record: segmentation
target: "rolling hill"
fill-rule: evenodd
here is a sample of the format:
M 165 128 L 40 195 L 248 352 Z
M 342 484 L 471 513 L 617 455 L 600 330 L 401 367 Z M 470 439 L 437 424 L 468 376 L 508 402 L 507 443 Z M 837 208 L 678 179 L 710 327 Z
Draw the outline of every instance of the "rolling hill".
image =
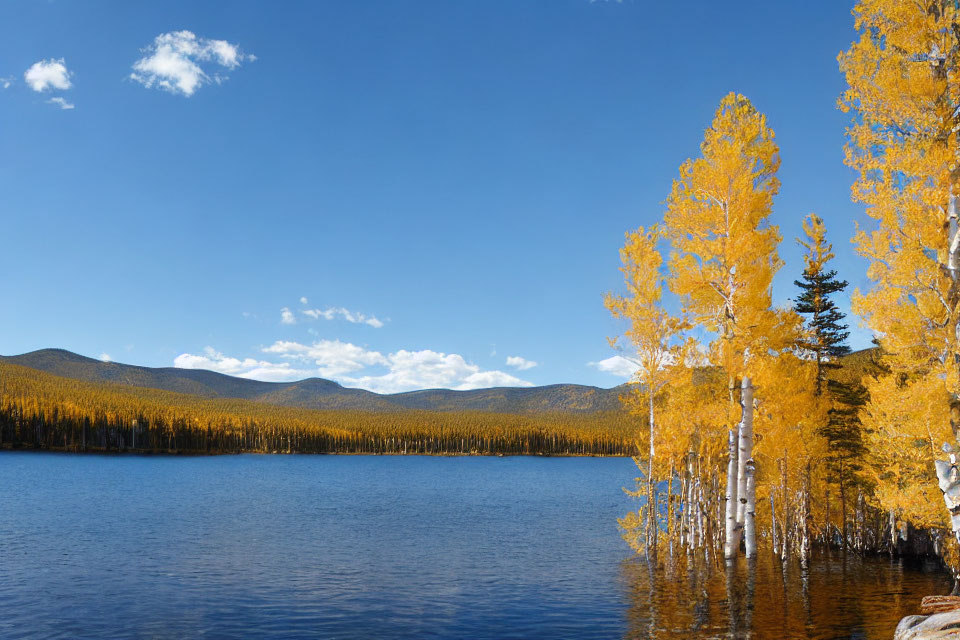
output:
M 406 409 L 448 412 L 471 411 L 523 414 L 546 412 L 588 413 L 618 409 L 621 388 L 606 389 L 584 385 L 564 384 L 524 388 L 505 387 L 464 391 L 436 389 L 393 394 L 380 394 L 360 389 L 347 388 L 333 381 L 319 378 L 313 378 L 287 383 L 265 382 L 230 376 L 211 371 L 175 368 L 155 368 L 100 361 L 61 349 L 44 349 L 14 356 L 0 356 L 0 360 L 67 378 L 91 382 L 108 382 L 189 394 L 207 398 L 237 398 L 287 407 L 375 411 L 394 411 Z

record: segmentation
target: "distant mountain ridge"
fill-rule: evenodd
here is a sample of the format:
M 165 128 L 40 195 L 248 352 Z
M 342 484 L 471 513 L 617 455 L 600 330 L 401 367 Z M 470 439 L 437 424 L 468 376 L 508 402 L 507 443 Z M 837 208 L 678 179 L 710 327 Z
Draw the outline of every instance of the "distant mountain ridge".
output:
M 211 398 L 217 397 L 238 398 L 281 406 L 302 408 L 377 411 L 383 412 L 410 409 L 448 412 L 461 411 L 484 411 L 502 413 L 572 412 L 583 413 L 618 410 L 622 386 L 610 389 L 574 384 L 559 384 L 537 387 L 501 387 L 463 391 L 434 389 L 392 394 L 379 394 L 361 389 L 347 388 L 331 380 L 313 378 L 292 382 L 266 382 L 235 377 L 207 370 L 174 368 L 155 368 L 101 361 L 61 349 L 44 349 L 19 355 L 0 356 L 0 360 L 63 377 L 92 382 L 108 382 L 184 393 Z

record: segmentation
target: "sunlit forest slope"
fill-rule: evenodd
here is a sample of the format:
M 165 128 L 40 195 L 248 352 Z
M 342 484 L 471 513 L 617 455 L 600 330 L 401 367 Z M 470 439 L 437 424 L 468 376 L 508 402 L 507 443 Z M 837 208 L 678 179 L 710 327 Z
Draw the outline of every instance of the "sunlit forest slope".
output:
M 0 361 L 0 447 L 80 451 L 116 451 L 190 453 L 273 452 L 332 453 L 453 454 L 630 455 L 634 449 L 632 419 L 622 411 L 514 413 L 486 411 L 432 411 L 398 408 L 390 412 L 354 409 L 320 410 L 278 406 L 239 398 L 209 397 L 109 382 L 86 382 Z
M 583 385 L 565 384 L 525 388 L 496 388 L 461 391 L 438 389 L 383 395 L 360 389 L 346 388 L 331 380 L 316 378 L 284 383 L 259 381 L 229 376 L 211 371 L 176 368 L 151 368 L 97 360 L 60 349 L 45 349 L 20 355 L 0 357 L 2 361 L 32 368 L 59 376 L 90 382 L 110 382 L 214 398 L 239 398 L 283 406 L 313 409 L 337 409 L 393 412 L 404 409 L 417 409 L 437 411 L 483 411 L 509 413 L 539 413 L 545 411 L 593 412 L 619 410 L 619 395 L 622 389 L 605 389 Z
M 289 392 L 290 386 L 239 379 L 207 371 L 154 369 L 104 363 L 54 349 L 27 355 L 46 358 L 45 366 L 58 366 L 65 374 L 102 376 L 95 383 L 13 364 L 10 357 L 0 360 L 0 447 L 75 451 L 124 451 L 185 453 L 280 452 L 325 453 L 614 455 L 634 455 L 637 451 L 636 440 L 647 426 L 642 418 L 630 415 L 618 407 L 589 411 L 583 396 L 562 395 L 573 384 L 529 389 L 486 389 L 475 392 L 425 391 L 401 394 L 411 407 L 366 404 L 367 409 L 351 408 L 312 409 L 295 406 L 279 406 L 268 400 Z M 851 365 L 836 372 L 856 379 L 865 373 L 872 359 L 869 352 L 858 352 L 843 360 Z M 460 409 L 471 401 L 486 407 L 512 406 L 516 411 Z M 190 389 L 193 393 L 135 386 L 132 381 Z M 618 397 L 627 387 L 594 390 Z M 357 391 L 379 398 L 395 398 L 337 386 L 341 391 Z M 582 404 L 572 409 L 553 409 L 576 400 Z M 178 373 L 162 380 L 157 371 Z M 112 382 L 103 372 L 117 372 Z M 227 397 L 227 393 L 250 397 Z

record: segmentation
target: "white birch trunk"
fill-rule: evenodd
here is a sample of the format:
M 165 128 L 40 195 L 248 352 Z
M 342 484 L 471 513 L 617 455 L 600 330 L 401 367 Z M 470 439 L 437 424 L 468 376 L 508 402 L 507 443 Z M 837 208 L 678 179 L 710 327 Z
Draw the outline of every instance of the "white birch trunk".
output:
M 748 461 L 752 459 L 753 433 L 753 389 L 749 377 L 745 376 L 742 381 L 741 390 L 741 399 L 742 417 L 739 425 L 738 460 L 737 476 L 738 480 L 738 501 L 736 518 L 738 523 L 742 528 L 745 524 L 747 499 L 747 474 L 746 469 Z
M 786 453 L 782 461 L 781 493 L 783 505 L 782 512 L 782 524 L 783 538 L 781 550 L 781 559 L 785 561 L 791 551 L 791 526 L 789 514 L 789 501 L 787 466 Z
M 749 459 L 746 464 L 745 470 L 746 476 L 746 503 L 744 533 L 745 531 L 745 554 L 747 558 L 755 558 L 757 551 L 756 537 L 755 514 L 756 509 L 755 500 L 755 464 L 753 460 Z
M 654 479 L 653 480 L 654 470 L 655 444 L 654 436 L 655 432 L 654 409 L 654 393 L 652 382 L 648 380 L 649 418 L 649 447 L 648 474 L 647 478 L 648 482 L 648 538 L 647 543 L 648 547 L 657 544 L 658 524 L 658 508 L 655 496 Z
M 724 553 L 725 558 L 730 559 L 735 557 L 739 549 L 740 535 L 741 530 L 737 522 L 738 488 L 737 476 L 738 462 L 738 453 L 736 433 L 731 429 L 728 434 L 728 461 L 726 495 L 725 526 Z
M 704 524 L 703 519 L 707 508 L 704 503 L 704 494 L 699 475 L 695 479 L 694 497 L 696 505 L 696 510 L 694 514 L 694 523 L 695 527 L 694 532 L 694 544 L 696 548 L 700 548 L 705 545 L 704 536 Z
M 688 545 L 694 545 L 694 534 L 696 511 L 700 507 L 697 501 L 695 481 L 692 469 L 692 461 L 688 465 L 687 502 L 686 522 L 687 528 L 687 535 L 686 540 Z
M 897 536 L 896 531 L 896 525 L 895 514 L 893 510 L 889 510 L 889 517 L 888 521 L 890 533 L 890 552 L 891 556 L 895 554 L 897 550 L 896 547 L 896 540 Z
M 756 556 L 755 501 L 755 463 L 752 457 L 753 437 L 753 387 L 749 377 L 743 377 L 741 390 L 742 418 L 740 426 L 739 443 L 740 469 L 739 479 L 740 511 L 738 511 L 738 520 L 744 529 L 746 557 L 751 558 Z
M 935 460 L 935 467 L 940 489 L 943 493 L 944 501 L 950 517 L 952 529 L 955 537 L 960 541 L 960 470 L 958 470 L 956 456 L 949 445 L 944 445 L 944 449 L 950 453 L 950 461 Z

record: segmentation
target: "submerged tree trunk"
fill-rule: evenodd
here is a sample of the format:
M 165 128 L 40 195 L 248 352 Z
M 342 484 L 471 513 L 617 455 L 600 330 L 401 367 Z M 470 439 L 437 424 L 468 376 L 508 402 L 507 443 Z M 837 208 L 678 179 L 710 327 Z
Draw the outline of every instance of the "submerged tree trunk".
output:
M 811 490 L 811 463 L 808 461 L 805 471 L 803 485 L 802 505 L 803 503 L 801 530 L 802 528 L 801 557 L 805 564 L 809 556 L 811 540 L 810 524 L 811 518 L 810 492 Z
M 755 558 L 757 553 L 755 514 L 756 507 L 755 502 L 755 464 L 752 458 L 747 461 L 746 470 L 747 477 L 746 486 L 746 491 L 747 497 L 745 519 L 745 554 L 747 558 Z
M 674 504 L 673 485 L 674 471 L 673 464 L 671 461 L 670 472 L 668 478 L 667 509 L 667 533 L 671 548 L 671 554 L 675 534 L 674 517 Z
M 828 480 L 828 487 L 825 492 L 825 526 L 827 533 L 824 543 L 828 546 L 831 542 L 830 530 L 831 524 L 830 497 L 829 482 L 829 477 Z
M 771 513 L 771 535 L 772 549 L 774 556 L 779 556 L 779 545 L 776 510 L 775 505 L 774 491 L 771 489 L 769 498 Z
M 654 492 L 654 485 L 653 474 L 654 468 L 655 446 L 654 436 L 655 432 L 654 409 L 654 391 L 652 386 L 648 381 L 649 417 L 649 455 L 647 472 L 648 518 L 648 528 L 647 545 L 648 549 L 657 543 L 657 507 Z
M 889 537 L 890 547 L 889 552 L 892 558 L 896 551 L 896 538 L 897 540 L 896 523 L 895 514 L 893 510 L 890 510 L 888 522 L 890 533 L 890 539 Z
M 739 550 L 740 532 L 737 521 L 738 488 L 737 477 L 738 453 L 736 435 L 732 428 L 728 433 L 728 462 L 726 492 L 725 529 L 724 556 L 728 559 L 734 558 Z
M 841 544 L 841 548 L 846 549 L 848 542 L 847 510 L 846 495 L 846 489 L 844 479 L 844 468 L 841 460 L 840 471 L 839 486 L 840 490 L 841 512 L 842 521 L 841 526 L 841 533 L 842 537 Z
M 787 456 L 785 451 L 782 463 L 782 476 L 781 483 L 782 487 L 783 515 L 782 523 L 783 529 L 783 541 L 781 557 L 785 561 L 790 550 L 791 538 L 791 525 L 789 515 L 789 510 L 787 464 Z
M 741 387 L 741 396 L 742 416 L 739 428 L 738 459 L 738 491 L 739 503 L 737 509 L 737 525 L 745 533 L 745 545 L 747 557 L 754 557 L 756 550 L 755 523 L 755 484 L 753 478 L 755 471 L 755 466 L 752 458 L 753 436 L 753 387 L 749 377 L 744 376 Z

